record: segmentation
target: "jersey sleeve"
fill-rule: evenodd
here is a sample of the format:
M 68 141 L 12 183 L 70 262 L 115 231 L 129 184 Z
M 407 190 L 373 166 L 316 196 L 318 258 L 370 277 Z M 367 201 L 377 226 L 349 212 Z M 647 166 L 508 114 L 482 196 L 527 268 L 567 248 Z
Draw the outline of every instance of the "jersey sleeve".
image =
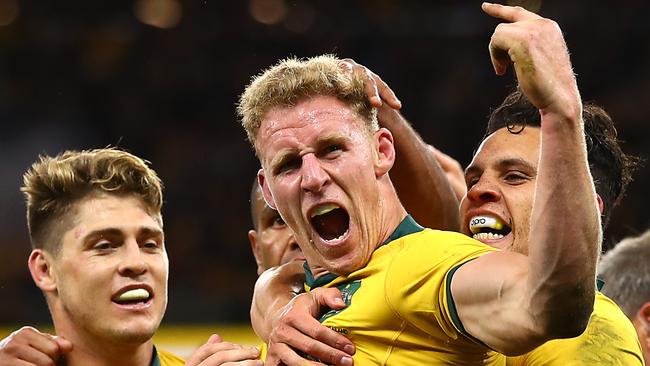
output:
M 390 265 L 385 283 L 386 300 L 395 312 L 401 317 L 418 328 L 429 334 L 433 334 L 442 330 L 446 336 L 455 339 L 463 333 L 462 325 L 458 319 L 448 286 L 453 276 L 454 271 L 468 261 L 497 250 L 459 233 L 425 230 L 419 233 L 410 235 L 399 240 L 408 241 L 399 246 L 400 252 L 394 258 Z

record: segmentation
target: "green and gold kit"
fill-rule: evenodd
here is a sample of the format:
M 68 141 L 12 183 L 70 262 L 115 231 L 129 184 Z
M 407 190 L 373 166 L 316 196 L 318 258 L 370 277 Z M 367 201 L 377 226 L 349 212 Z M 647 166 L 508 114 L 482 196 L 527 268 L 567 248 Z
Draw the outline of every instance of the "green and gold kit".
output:
M 505 357 L 463 334 L 463 329 L 457 316 L 449 288 L 454 270 L 464 263 L 496 250 L 460 233 L 423 229 L 408 215 L 386 242 L 376 249 L 366 267 L 344 276 L 328 275 L 315 279 L 307 267 L 307 288 L 324 287 L 336 287 L 342 292 L 344 300 L 348 306 L 342 310 L 326 312 L 320 319 L 324 325 L 348 337 L 356 345 L 355 365 L 505 365 Z

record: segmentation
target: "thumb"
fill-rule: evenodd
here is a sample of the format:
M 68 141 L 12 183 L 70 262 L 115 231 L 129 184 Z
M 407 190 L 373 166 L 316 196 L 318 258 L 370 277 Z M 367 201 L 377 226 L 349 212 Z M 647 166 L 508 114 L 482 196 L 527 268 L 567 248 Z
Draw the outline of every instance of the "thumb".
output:
M 57 345 L 61 354 L 65 354 L 71 352 L 73 348 L 73 344 L 68 340 L 59 336 L 53 336 L 53 340 Z
M 222 342 L 223 340 L 219 335 L 215 333 L 210 336 L 207 342 L 207 344 L 214 344 Z
M 346 305 L 343 299 L 340 291 L 336 288 L 322 288 L 317 291 L 312 292 L 315 300 L 320 306 L 324 305 L 336 310 L 346 307 Z

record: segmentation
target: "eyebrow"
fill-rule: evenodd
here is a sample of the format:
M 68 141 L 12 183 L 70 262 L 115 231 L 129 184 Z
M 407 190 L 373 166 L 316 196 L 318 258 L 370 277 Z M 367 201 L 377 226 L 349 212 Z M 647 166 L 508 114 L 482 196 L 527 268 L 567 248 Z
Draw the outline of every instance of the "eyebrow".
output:
M 276 174 L 277 168 L 280 167 L 290 160 L 294 159 L 297 155 L 296 149 L 290 148 L 286 148 L 279 151 L 270 163 L 271 170 L 271 174 Z
M 122 229 L 116 228 L 103 228 L 105 229 L 94 230 L 85 235 L 81 241 L 86 242 L 92 239 L 104 237 L 109 237 L 124 236 Z M 157 228 L 149 227 L 140 227 L 136 235 L 137 237 L 141 237 L 146 236 L 146 237 L 157 236 L 163 236 L 164 234 L 162 230 Z
M 496 164 L 496 168 L 503 169 L 515 166 L 523 166 L 528 168 L 532 170 L 535 170 L 533 165 L 529 161 L 519 158 L 506 158 L 499 160 Z M 481 166 L 475 165 L 471 165 L 465 169 L 465 176 L 471 176 L 480 174 L 486 169 Z
M 272 174 L 275 172 L 276 167 L 280 167 L 287 162 L 297 157 L 297 149 L 293 148 L 286 148 L 279 151 L 271 161 L 270 165 Z M 341 143 L 346 141 L 346 136 L 338 132 L 334 132 L 319 138 L 318 138 L 314 144 L 317 150 L 329 144 L 336 143 Z
M 497 165 L 498 167 L 502 168 L 506 168 L 514 166 L 523 166 L 534 170 L 534 166 L 528 161 L 520 158 L 508 158 L 506 159 L 500 160 Z

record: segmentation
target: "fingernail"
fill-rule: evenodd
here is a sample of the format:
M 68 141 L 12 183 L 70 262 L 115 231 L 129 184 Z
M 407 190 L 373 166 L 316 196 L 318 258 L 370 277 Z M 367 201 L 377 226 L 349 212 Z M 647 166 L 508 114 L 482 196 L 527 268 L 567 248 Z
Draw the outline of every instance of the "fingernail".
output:
M 336 298 L 335 301 L 336 304 L 339 305 L 345 305 L 345 302 L 340 298 Z
M 345 345 L 343 349 L 346 353 L 351 355 L 354 354 L 355 350 L 354 346 L 353 346 L 349 344 Z
M 341 360 L 341 365 L 346 366 L 351 366 L 353 365 L 353 361 L 351 357 L 342 357 Z

